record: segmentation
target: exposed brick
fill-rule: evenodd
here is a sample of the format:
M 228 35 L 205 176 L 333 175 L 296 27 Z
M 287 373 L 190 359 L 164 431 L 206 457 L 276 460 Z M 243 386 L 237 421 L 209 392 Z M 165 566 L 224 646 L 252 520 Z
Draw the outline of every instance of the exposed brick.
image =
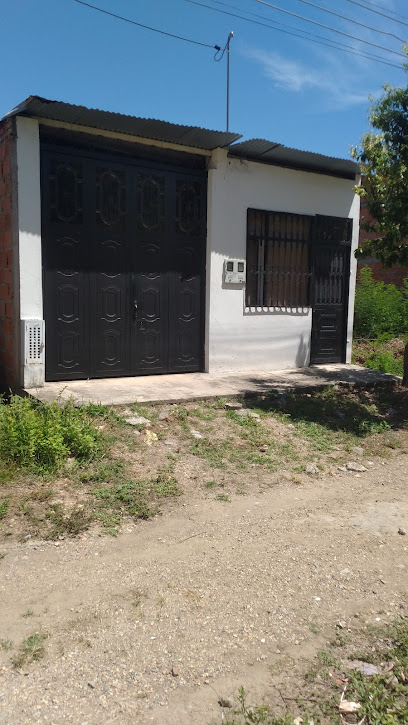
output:
M 1 165 L 1 174 L 2 176 L 6 176 L 10 174 L 10 156 L 8 155 L 3 161 Z
M 2 326 L 4 331 L 6 335 L 12 336 L 13 330 L 13 323 L 12 319 L 4 319 L 2 323 Z
M 9 285 L 11 285 L 12 281 L 12 270 L 8 267 L 4 266 L 6 267 L 0 267 L 0 283 L 5 283 Z
M 11 214 L 11 195 L 9 194 L 4 194 L 0 199 L 0 213 L 2 213 L 6 216 Z
M 6 252 L 11 253 L 11 234 L 10 230 L 4 230 L 0 232 L 0 249 Z

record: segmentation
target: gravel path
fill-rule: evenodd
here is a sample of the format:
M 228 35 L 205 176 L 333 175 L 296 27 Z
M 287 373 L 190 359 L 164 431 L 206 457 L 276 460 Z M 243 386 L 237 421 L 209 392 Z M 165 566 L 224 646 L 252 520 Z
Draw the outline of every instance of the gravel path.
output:
M 201 491 L 177 501 L 164 515 L 147 522 L 125 524 L 122 535 L 113 539 L 93 531 L 76 540 L 0 545 L 0 550 L 6 554 L 0 562 L 0 640 L 13 640 L 14 648 L 0 650 L 0 723 L 7 725 L 42 723 L 86 725 L 150 723 L 175 725 L 222 723 L 218 697 L 230 698 L 241 684 L 260 697 L 266 691 L 270 665 L 289 653 L 293 657 L 308 656 L 321 646 L 323 636 L 332 634 L 337 620 L 369 622 L 384 621 L 406 612 L 408 538 L 397 530 L 408 530 L 408 456 L 401 455 L 383 463 L 379 459 L 367 472 L 311 477 L 302 486 L 284 482 L 259 495 L 234 496 L 231 502 L 218 501 Z M 9 661 L 24 639 L 35 632 L 47 633 L 45 658 L 16 670 Z

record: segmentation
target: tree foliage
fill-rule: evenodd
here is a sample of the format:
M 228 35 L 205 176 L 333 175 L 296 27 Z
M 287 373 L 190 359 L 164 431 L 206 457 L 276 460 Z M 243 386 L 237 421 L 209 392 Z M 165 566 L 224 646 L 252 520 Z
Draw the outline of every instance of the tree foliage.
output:
M 385 84 L 382 96 L 377 100 L 372 100 L 369 115 L 369 119 L 372 129 L 363 136 L 360 146 L 352 150 L 354 157 L 361 163 L 364 176 L 364 186 L 358 188 L 357 192 L 365 202 L 370 218 L 361 225 L 373 235 L 357 253 L 362 257 L 370 255 L 380 260 L 386 268 L 398 264 L 404 266 L 408 264 L 408 246 L 405 242 L 408 237 L 408 86 L 396 88 Z M 408 56 L 408 46 L 404 48 Z M 404 70 L 408 70 L 407 63 Z
M 408 178 L 408 86 L 396 88 L 385 84 L 382 96 L 377 100 L 372 99 L 369 118 L 372 129 L 363 136 L 360 146 L 354 150 L 354 156 L 362 165 L 362 171 L 365 177 L 363 186 L 358 188 L 357 192 L 365 201 L 369 217 L 364 223 L 364 228 L 373 235 L 356 254 L 362 257 L 369 255 L 376 257 L 386 268 L 398 264 L 404 266 L 408 264 Z M 403 384 L 408 386 L 408 342 L 404 354 L 404 365 Z M 408 44 L 403 48 L 408 58 Z M 408 64 L 404 63 L 404 68 L 408 72 Z

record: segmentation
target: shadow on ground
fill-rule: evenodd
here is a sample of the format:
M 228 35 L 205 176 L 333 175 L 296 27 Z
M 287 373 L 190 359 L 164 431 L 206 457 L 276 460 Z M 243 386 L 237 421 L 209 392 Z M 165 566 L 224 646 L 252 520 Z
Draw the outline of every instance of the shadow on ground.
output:
M 408 390 L 402 388 L 396 383 L 382 383 L 374 385 L 366 384 L 364 389 L 355 385 L 351 389 L 345 381 L 344 385 L 340 384 L 304 390 L 272 391 L 246 399 L 246 406 L 263 410 L 265 412 L 279 412 L 294 421 L 304 421 L 310 423 L 316 423 L 331 430 L 352 433 L 361 437 L 389 429 L 397 430 L 406 426 L 408 422 Z

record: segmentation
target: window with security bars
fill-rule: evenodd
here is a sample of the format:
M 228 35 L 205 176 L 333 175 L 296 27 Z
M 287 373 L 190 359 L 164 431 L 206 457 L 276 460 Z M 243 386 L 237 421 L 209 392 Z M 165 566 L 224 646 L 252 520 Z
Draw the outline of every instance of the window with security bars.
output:
M 246 301 L 247 307 L 288 308 L 298 308 L 310 306 L 310 246 L 313 216 L 271 212 L 249 209 L 247 221 L 247 268 Z

